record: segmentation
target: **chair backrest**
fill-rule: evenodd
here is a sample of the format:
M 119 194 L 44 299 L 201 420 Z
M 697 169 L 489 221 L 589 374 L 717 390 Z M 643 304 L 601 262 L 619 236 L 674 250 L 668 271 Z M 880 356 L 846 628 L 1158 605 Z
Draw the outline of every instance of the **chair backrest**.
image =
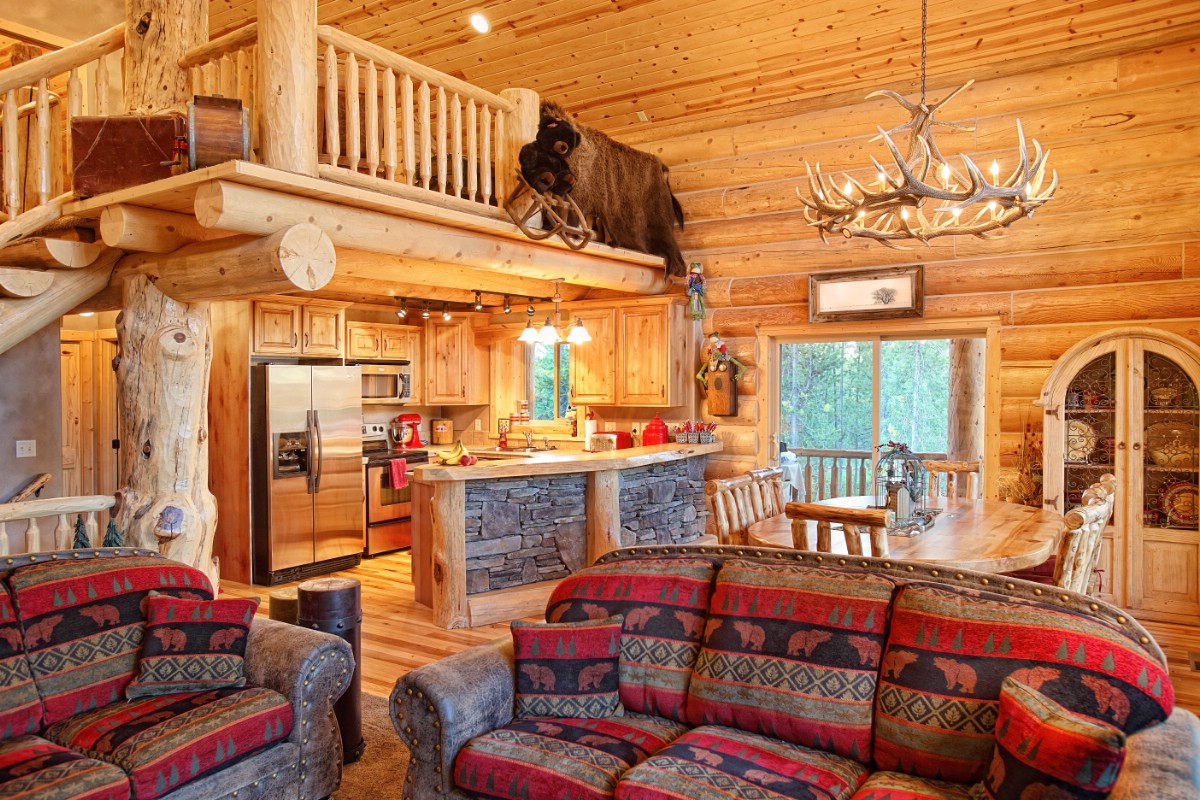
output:
M 1115 499 L 1116 479 L 1112 474 L 1105 474 L 1083 494 L 1080 505 L 1070 510 L 1065 517 L 1065 530 L 1060 541 L 1055 568 L 1055 586 L 1084 593 L 1089 593 L 1095 580 L 1095 570 L 1100 558 L 1103 532 L 1112 514 Z
M 721 544 L 746 544 L 746 529 L 754 523 L 782 513 L 785 500 L 782 467 L 773 467 L 753 470 L 733 478 L 709 480 L 706 484 L 706 497 L 715 521 L 718 540 Z
M 796 549 L 832 552 L 832 524 L 840 524 L 845 540 L 847 552 L 852 555 L 864 555 L 861 536 L 863 527 L 869 530 L 871 557 L 884 557 L 890 555 L 886 532 L 894 517 L 894 512 L 888 509 L 847 508 L 821 504 L 792 502 L 785 505 L 785 513 L 792 522 L 793 545 Z M 814 547 L 809 534 L 808 521 L 816 522 L 816 541 Z
M 923 461 L 927 474 L 926 496 L 930 498 L 945 497 L 965 497 L 972 500 L 980 498 L 980 460 L 973 461 Z

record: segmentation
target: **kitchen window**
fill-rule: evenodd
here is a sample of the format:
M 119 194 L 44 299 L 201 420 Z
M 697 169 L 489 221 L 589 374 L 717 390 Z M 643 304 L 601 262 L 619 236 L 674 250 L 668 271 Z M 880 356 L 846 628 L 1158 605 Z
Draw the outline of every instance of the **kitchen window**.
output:
M 567 411 L 569 407 L 569 366 L 570 348 L 566 342 L 555 344 L 533 343 L 526 345 L 526 394 L 529 399 L 531 422 L 552 423 L 565 421 Z

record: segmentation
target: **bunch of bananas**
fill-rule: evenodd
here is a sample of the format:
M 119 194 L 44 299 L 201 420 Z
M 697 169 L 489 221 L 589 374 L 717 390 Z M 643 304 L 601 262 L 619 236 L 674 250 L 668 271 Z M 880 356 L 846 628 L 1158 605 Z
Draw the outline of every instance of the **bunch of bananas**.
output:
M 465 446 L 459 440 L 452 449 L 445 451 L 435 451 L 435 455 L 441 464 L 446 465 L 470 465 L 474 464 L 478 461 L 477 457 L 470 454 Z

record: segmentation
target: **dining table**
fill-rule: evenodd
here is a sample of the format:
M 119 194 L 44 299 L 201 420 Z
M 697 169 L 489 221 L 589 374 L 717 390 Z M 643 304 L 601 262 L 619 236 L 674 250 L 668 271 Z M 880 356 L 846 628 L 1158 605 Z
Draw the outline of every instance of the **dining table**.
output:
M 931 526 L 915 535 L 888 533 L 889 558 L 940 563 L 973 570 L 997 573 L 1029 568 L 1044 562 L 1056 552 L 1063 529 L 1063 517 L 1053 511 L 990 499 L 928 498 L 926 508 L 940 509 Z M 792 522 L 784 513 L 751 524 L 746 530 L 747 542 L 750 546 L 793 547 Z M 852 496 L 820 500 L 817 504 L 860 509 L 871 507 L 876 499 L 872 496 Z M 833 552 L 847 553 L 843 536 L 834 535 Z M 871 552 L 864 534 L 864 552 Z

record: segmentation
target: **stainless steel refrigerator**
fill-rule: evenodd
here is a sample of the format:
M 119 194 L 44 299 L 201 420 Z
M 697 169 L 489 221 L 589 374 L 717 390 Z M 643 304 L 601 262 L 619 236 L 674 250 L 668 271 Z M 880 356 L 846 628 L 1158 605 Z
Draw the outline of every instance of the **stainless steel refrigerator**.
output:
M 293 581 L 358 565 L 364 544 L 364 480 L 361 431 L 361 372 L 358 366 L 255 365 L 251 373 L 253 509 L 253 582 L 269 585 Z

